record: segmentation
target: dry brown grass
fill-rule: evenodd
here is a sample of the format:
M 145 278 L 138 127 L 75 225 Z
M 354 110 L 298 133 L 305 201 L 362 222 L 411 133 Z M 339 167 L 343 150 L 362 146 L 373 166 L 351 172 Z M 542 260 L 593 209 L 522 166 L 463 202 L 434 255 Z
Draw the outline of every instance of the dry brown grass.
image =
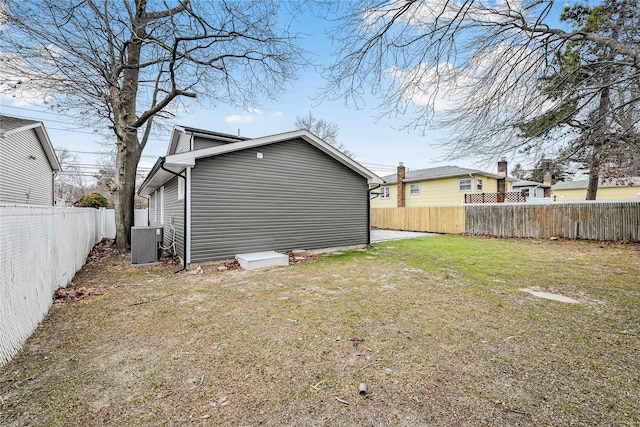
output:
M 481 239 L 456 236 L 438 237 L 383 244 L 371 250 L 317 259 L 316 263 L 252 272 L 235 271 L 219 272 L 208 266 L 203 274 L 173 273 L 175 266 L 130 267 L 128 258 L 120 256 L 87 266 L 74 279 L 75 286 L 105 290 L 105 294 L 54 307 L 15 359 L 0 370 L 0 425 L 92 426 L 97 425 L 407 425 L 498 425 L 640 425 L 640 253 L 637 246 L 603 245 L 595 243 Z M 525 287 L 560 293 L 578 300 L 578 305 L 539 299 L 518 290 Z M 358 384 L 367 382 L 369 395 L 358 395 Z

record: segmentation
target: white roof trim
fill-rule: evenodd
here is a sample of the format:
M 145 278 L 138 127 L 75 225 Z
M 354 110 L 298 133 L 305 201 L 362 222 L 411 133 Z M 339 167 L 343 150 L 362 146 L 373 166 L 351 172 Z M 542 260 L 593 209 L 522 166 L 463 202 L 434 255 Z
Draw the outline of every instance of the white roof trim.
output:
M 190 166 L 194 166 L 197 159 L 215 156 L 223 154 L 267 145 L 292 139 L 299 138 L 304 140 L 327 154 L 343 164 L 367 178 L 369 184 L 383 184 L 384 182 L 381 178 L 343 153 L 306 130 L 298 130 L 269 136 L 231 143 L 209 148 L 171 155 L 166 157 L 165 165 L 172 165 L 185 167 Z

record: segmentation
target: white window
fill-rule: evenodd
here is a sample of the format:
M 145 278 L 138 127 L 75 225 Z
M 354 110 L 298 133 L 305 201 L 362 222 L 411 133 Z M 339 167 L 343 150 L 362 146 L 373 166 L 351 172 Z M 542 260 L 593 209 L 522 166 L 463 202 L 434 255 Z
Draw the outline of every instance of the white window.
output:
M 482 191 L 483 189 L 483 179 L 481 178 L 477 178 L 476 181 L 476 190 L 478 191 Z
M 181 177 L 178 177 L 178 200 L 182 200 L 184 199 L 185 189 L 185 179 Z
M 388 186 L 382 186 L 384 187 L 380 187 L 380 199 L 390 199 L 390 187 Z
M 413 195 L 419 195 L 420 193 L 420 183 L 413 183 L 411 184 L 410 185 L 410 194 Z
M 470 178 L 465 178 L 463 179 L 459 179 L 459 191 L 471 191 L 472 189 L 472 179 Z
M 154 216 L 153 220 L 154 224 L 158 222 L 158 217 L 159 213 L 158 208 L 158 192 L 157 190 L 153 192 L 154 211 Z

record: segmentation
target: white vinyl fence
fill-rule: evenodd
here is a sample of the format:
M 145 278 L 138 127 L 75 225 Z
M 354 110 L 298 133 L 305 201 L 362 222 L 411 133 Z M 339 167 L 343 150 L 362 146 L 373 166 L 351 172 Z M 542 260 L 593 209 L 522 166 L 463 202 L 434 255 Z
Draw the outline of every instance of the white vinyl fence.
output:
M 52 304 L 52 297 L 58 287 L 66 287 L 80 268 L 84 265 L 86 258 L 93 245 L 101 240 L 104 235 L 104 212 L 90 208 L 71 208 L 36 206 L 0 206 L 0 366 L 6 364 L 18 351 L 46 314 Z
M 115 214 L 115 209 L 101 209 L 104 213 L 104 237 L 115 238 L 116 233 Z M 148 226 L 148 209 L 134 209 L 134 226 Z

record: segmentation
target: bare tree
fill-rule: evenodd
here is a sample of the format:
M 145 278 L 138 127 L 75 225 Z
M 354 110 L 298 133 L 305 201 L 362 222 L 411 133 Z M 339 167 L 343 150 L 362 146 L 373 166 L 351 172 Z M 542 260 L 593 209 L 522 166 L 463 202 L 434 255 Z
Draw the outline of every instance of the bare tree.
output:
M 625 37 L 619 37 L 596 26 L 567 30 L 564 26 L 554 26 L 562 10 L 550 0 L 521 0 L 501 2 L 413 0 L 360 0 L 335 5 L 342 17 L 337 28 L 332 30 L 338 60 L 324 71 L 328 83 L 322 95 L 326 98 L 342 98 L 355 107 L 361 106 L 367 93 L 379 96 L 381 115 L 400 117 L 405 120 L 405 127 L 425 132 L 432 127 L 445 127 L 448 137 L 442 142 L 452 158 L 473 157 L 489 161 L 504 155 L 523 151 L 531 153 L 557 152 L 567 144 L 561 132 L 548 139 L 521 138 L 520 125 L 559 105 L 562 101 L 542 92 L 543 83 L 557 72 L 553 58 L 569 45 L 581 42 L 607 49 L 615 54 L 615 61 L 593 61 L 589 64 L 594 75 L 604 75 L 607 67 L 625 67 L 624 81 L 630 83 L 640 78 L 640 51 L 637 0 L 623 0 L 609 3 L 617 6 L 609 11 L 620 24 Z M 618 80 L 593 80 L 591 86 L 581 88 L 585 102 Z M 639 100 L 637 94 L 616 107 L 621 109 Z M 629 13 L 619 16 L 621 3 Z M 635 126 L 638 120 L 636 116 L 629 120 Z
M 283 89 L 283 84 L 293 78 L 303 58 L 279 10 L 279 1 L 179 0 L 173 2 L 144 0 L 46 0 L 28 2 L 8 0 L 0 8 L 0 47 L 5 84 L 3 90 L 13 92 L 14 96 L 23 96 L 34 91 L 54 108 L 74 110 L 79 120 L 98 129 L 107 129 L 116 140 L 116 173 L 112 190 L 115 196 L 117 247 L 128 250 L 133 214 L 136 168 L 156 121 L 171 117 L 185 99 L 201 98 L 214 104 L 252 105 L 265 98 L 275 98 Z
M 637 68 L 626 63 L 607 45 L 599 45 L 590 41 L 568 42 L 563 52 L 559 52 L 554 59 L 555 73 L 543 82 L 542 93 L 556 104 L 520 127 L 524 136 L 531 140 L 545 140 L 560 130 L 566 137 L 567 145 L 560 153 L 563 159 L 584 164 L 589 171 L 586 199 L 595 201 L 600 178 L 614 170 L 605 166 L 613 166 L 614 154 L 624 150 L 630 154 L 637 149 L 639 132 L 638 121 L 640 117 Z M 630 44 L 640 35 L 637 31 L 640 16 L 628 9 L 629 3 L 607 0 L 594 8 L 580 4 L 565 8 L 560 19 L 569 23 L 578 31 L 597 31 L 619 41 L 624 41 Z
M 65 202 L 72 203 L 77 201 L 85 194 L 92 185 L 89 181 L 90 177 L 79 167 L 79 160 L 77 156 L 72 154 L 66 149 L 60 149 L 56 154 L 62 169 L 56 176 L 54 182 L 55 191 Z
M 346 155 L 350 157 L 355 157 L 355 153 L 351 152 L 344 144 L 338 142 L 337 138 L 339 130 L 339 126 L 335 123 L 329 122 L 323 119 L 319 119 L 312 114 L 314 113 L 310 111 L 307 115 L 302 117 L 296 116 L 296 120 L 294 126 L 300 129 L 304 129 L 308 130 Z

